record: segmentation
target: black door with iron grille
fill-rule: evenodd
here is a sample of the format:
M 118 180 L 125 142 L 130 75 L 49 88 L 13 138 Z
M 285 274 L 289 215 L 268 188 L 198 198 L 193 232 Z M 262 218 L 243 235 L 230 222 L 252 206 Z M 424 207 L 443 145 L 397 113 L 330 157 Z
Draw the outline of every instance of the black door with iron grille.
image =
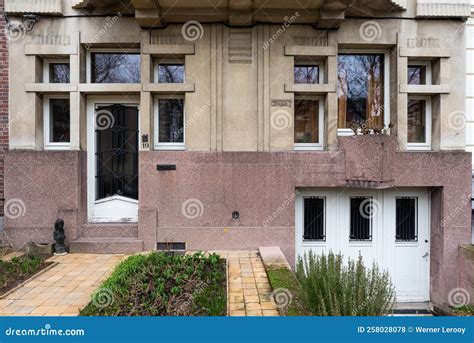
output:
M 115 196 L 120 196 L 132 199 L 138 200 L 138 108 L 135 106 L 129 106 L 118 104 L 111 105 L 96 106 L 96 119 L 95 123 L 96 145 L 96 150 L 95 154 L 96 160 L 96 200 L 104 199 Z

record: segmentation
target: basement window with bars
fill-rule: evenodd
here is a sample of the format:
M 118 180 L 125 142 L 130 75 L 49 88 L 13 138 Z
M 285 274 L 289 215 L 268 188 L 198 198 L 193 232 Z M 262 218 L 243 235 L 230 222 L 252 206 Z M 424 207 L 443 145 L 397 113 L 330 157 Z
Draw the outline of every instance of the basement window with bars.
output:
M 401 197 L 396 199 L 396 242 L 415 242 L 418 240 L 417 223 L 417 205 L 418 199 L 415 197 Z
M 325 197 L 305 197 L 304 200 L 304 224 L 303 241 L 326 241 L 325 230 Z
M 351 197 L 350 200 L 350 241 L 372 241 L 372 226 L 373 208 L 372 197 Z

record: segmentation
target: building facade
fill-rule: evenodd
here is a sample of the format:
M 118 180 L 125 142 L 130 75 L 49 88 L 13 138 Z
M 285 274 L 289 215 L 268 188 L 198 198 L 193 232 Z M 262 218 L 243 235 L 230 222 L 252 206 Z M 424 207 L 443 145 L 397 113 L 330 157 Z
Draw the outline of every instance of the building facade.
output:
M 253 249 L 263 246 L 279 246 L 291 263 L 308 251 L 340 251 L 346 256 L 362 256 L 369 263 L 375 261 L 392 275 L 399 301 L 429 301 L 446 304 L 453 289 L 459 286 L 459 247 L 471 241 L 471 154 L 466 151 L 466 18 L 471 14 L 469 1 L 427 0 L 327 1 L 275 1 L 270 4 L 238 1 L 222 2 L 116 1 L 44 1 L 6 0 L 10 40 L 10 140 L 5 162 L 5 227 L 9 241 L 18 248 L 30 241 L 51 242 L 53 222 L 63 218 L 71 252 L 131 252 L 160 249 Z

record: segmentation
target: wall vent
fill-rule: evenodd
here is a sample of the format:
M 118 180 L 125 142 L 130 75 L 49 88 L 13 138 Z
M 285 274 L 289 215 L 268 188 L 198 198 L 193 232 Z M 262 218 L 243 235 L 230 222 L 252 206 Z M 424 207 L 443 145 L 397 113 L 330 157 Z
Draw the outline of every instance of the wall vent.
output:
M 252 62 L 253 45 L 252 42 L 252 28 L 230 28 L 229 31 L 228 54 L 228 63 L 243 64 L 251 64 Z

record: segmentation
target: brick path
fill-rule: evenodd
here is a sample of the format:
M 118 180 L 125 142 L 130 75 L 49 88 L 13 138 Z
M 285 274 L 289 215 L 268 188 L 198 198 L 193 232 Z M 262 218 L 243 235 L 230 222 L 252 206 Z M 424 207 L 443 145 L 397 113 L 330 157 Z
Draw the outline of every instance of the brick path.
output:
M 228 265 L 229 269 L 228 274 L 229 279 L 228 300 L 229 315 L 234 316 L 278 316 L 279 314 L 275 305 L 270 299 L 272 290 L 267 278 L 267 276 L 261 258 L 258 256 L 257 251 L 231 251 L 227 252 L 217 252 L 223 257 L 228 258 Z
M 37 277 L 6 297 L 0 300 L 0 315 L 23 316 L 60 316 L 76 316 L 82 308 L 90 302 L 92 294 L 108 276 L 124 255 L 71 254 L 63 256 L 56 256 L 47 260 L 58 262 L 58 264 Z

